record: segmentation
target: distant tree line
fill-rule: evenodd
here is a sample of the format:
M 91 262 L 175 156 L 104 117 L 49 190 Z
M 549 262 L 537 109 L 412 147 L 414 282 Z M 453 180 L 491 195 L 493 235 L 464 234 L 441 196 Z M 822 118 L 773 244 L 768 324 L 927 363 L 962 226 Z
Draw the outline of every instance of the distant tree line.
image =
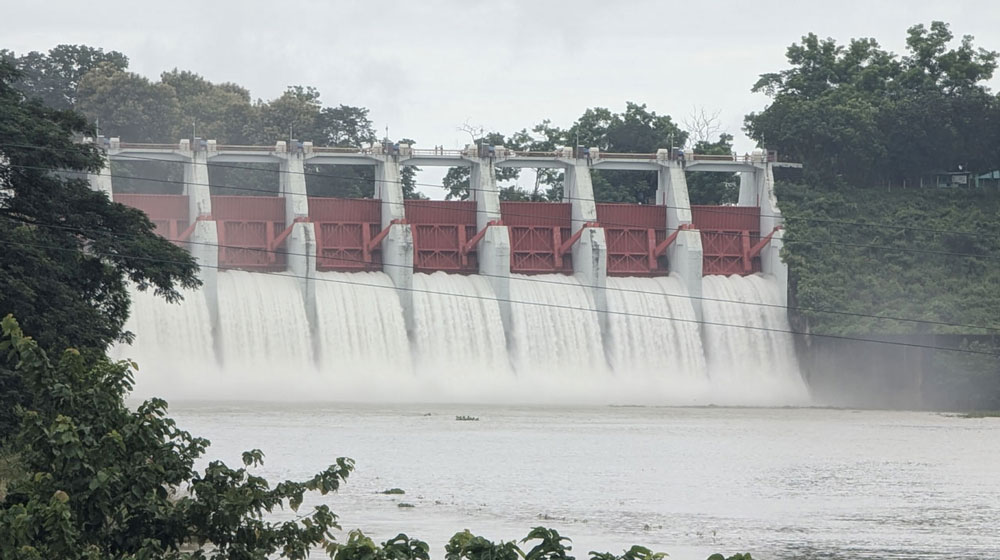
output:
M 175 69 L 161 74 L 158 82 L 128 70 L 129 58 L 120 52 L 79 45 L 59 45 L 46 53 L 34 52 L 20 55 L 8 50 L 0 50 L 0 57 L 9 60 L 21 75 L 13 87 L 55 109 L 73 109 L 85 115 L 107 137 L 117 136 L 128 142 L 170 143 L 196 136 L 229 144 L 270 144 L 279 139 L 311 140 L 317 146 L 356 146 L 379 141 L 367 108 L 344 105 L 324 106 L 317 88 L 291 85 L 281 96 L 271 100 L 252 99 L 248 89 L 233 83 L 213 83 L 195 73 Z M 669 115 L 660 115 L 641 104 L 629 102 L 621 114 L 601 107 L 588 109 L 567 129 L 556 128 L 549 120 L 508 135 L 493 131 L 470 131 L 475 144 L 503 145 L 511 149 L 549 151 L 562 146 L 596 147 L 606 152 L 653 152 L 661 148 L 684 146 L 690 136 Z M 306 170 L 309 192 L 314 195 L 349 197 L 373 196 L 372 168 L 362 166 L 312 166 Z M 601 171 L 593 173 L 596 198 L 601 201 L 652 203 L 656 188 L 655 172 Z M 154 188 L 159 191 L 180 191 L 183 174 L 178 164 L 115 162 L 115 174 L 134 178 L 116 177 L 116 190 L 133 191 Z M 241 168 L 210 166 L 210 177 L 217 194 L 251 194 L 277 190 L 277 168 L 265 165 L 245 165 Z M 562 194 L 562 172 L 540 169 L 534 189 L 524 189 L 516 184 L 520 169 L 497 168 L 502 200 L 560 201 Z M 733 176 L 702 176 L 691 186 L 694 202 L 717 203 L 733 197 Z M 449 198 L 468 198 L 468 168 L 450 168 L 443 185 Z M 703 153 L 731 153 L 732 135 L 720 134 L 717 140 L 701 138 L 688 147 Z M 404 196 L 419 198 L 413 166 L 402 169 Z M 415 144 L 412 138 L 400 138 L 399 142 Z
M 972 36 L 964 36 L 957 46 L 951 46 L 954 36 L 945 22 L 932 22 L 929 27 L 919 24 L 908 29 L 906 54 L 901 56 L 883 49 L 874 38 L 852 39 L 848 45 L 839 45 L 832 39 L 821 40 L 812 32 L 788 48 L 786 55 L 790 68 L 762 75 L 752 91 L 766 93 L 773 101 L 766 109 L 746 116 L 746 130 L 752 138 L 804 164 L 809 182 L 820 184 L 840 183 L 860 186 L 889 183 L 915 185 L 927 174 L 964 170 L 984 173 L 1000 168 L 1000 99 L 985 86 L 996 70 L 998 53 L 974 46 Z

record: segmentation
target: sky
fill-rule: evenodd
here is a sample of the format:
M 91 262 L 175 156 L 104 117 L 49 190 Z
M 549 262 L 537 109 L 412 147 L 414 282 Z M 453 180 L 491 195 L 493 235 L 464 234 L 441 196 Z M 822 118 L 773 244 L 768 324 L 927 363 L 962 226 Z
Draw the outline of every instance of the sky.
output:
M 875 37 L 885 48 L 902 54 L 908 26 L 946 20 L 956 35 L 974 34 L 977 46 L 1000 51 L 1000 1 L 840 1 L 670 2 L 664 1 L 520 0 L 479 2 L 443 0 L 375 1 L 158 1 L 0 0 L 3 19 L 0 47 L 20 53 L 48 49 L 60 43 L 85 44 L 128 54 L 131 70 L 155 79 L 161 72 L 176 68 L 193 71 L 214 82 L 232 81 L 250 89 L 253 98 L 274 99 L 290 84 L 318 87 L 325 105 L 343 104 L 367 107 L 380 135 L 416 138 L 422 146 L 462 147 L 470 138 L 463 125 L 510 133 L 546 120 L 566 128 L 590 106 L 622 111 L 626 101 L 638 102 L 681 123 L 695 111 L 718 112 L 721 129 L 734 135 L 736 152 L 750 151 L 754 144 L 742 134 L 743 115 L 766 107 L 767 97 L 749 91 L 760 74 L 785 68 L 784 50 L 808 32 L 845 42 L 854 37 Z M 420 182 L 440 182 L 441 171 L 421 174 Z M 997 77 L 991 88 L 1000 89 Z

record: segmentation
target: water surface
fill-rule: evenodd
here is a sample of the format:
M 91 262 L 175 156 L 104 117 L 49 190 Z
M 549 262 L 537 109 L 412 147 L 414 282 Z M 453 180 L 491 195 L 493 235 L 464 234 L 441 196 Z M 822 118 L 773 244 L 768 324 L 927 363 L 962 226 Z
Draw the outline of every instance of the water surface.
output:
M 574 552 L 579 559 L 592 549 L 619 551 L 635 543 L 669 553 L 671 559 L 704 559 L 710 552 L 752 552 L 755 558 L 879 559 L 890 558 L 1000 558 L 1000 446 L 1000 419 L 962 419 L 934 413 L 801 409 L 606 407 L 577 408 L 434 405 L 180 404 L 171 407 L 181 426 L 214 442 L 207 455 L 237 465 L 241 451 L 260 447 L 267 456 L 260 473 L 272 480 L 307 477 L 344 455 L 357 460 L 357 470 L 340 493 L 306 502 L 330 504 L 346 530 L 360 528 L 380 541 L 402 532 L 430 542 L 435 558 L 443 558 L 443 545 L 453 533 L 466 528 L 495 539 L 519 539 L 537 524 L 553 527 L 574 539 Z M 386 496 L 377 493 L 392 486 L 405 489 L 405 496 Z M 455 415 L 476 415 L 477 422 L 456 422 Z M 410 510 L 396 507 L 401 500 L 416 506 Z

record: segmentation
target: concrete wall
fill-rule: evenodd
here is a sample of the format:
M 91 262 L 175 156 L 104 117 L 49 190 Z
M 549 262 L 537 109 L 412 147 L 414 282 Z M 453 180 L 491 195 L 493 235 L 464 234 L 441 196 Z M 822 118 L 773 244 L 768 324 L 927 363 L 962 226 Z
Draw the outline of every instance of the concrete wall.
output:
M 485 277 L 490 284 L 497 299 L 501 317 L 505 332 L 510 340 L 512 325 L 510 295 L 510 266 L 511 250 L 509 232 L 506 226 L 486 226 L 489 222 L 501 219 L 499 193 L 493 161 L 489 159 L 468 157 L 470 164 L 470 198 L 476 202 L 477 232 L 488 229 L 476 248 L 479 266 L 479 273 Z
M 760 231 L 762 236 L 766 236 L 773 231 L 776 226 L 782 225 L 783 221 L 774 190 L 774 182 L 772 166 L 767 162 L 757 164 L 755 172 L 742 172 L 740 178 L 740 189 L 739 206 L 759 206 L 761 215 L 760 220 Z M 783 231 L 777 231 L 768 245 L 761 252 L 761 267 L 764 274 L 772 275 L 778 283 L 782 306 L 788 303 L 788 270 L 780 255 L 783 244 Z
M 683 230 L 678 232 L 677 238 L 667 251 L 667 256 L 671 274 L 677 276 L 685 286 L 698 320 L 702 320 L 702 279 L 703 253 L 700 234 L 697 230 L 689 231 Z M 658 174 L 657 204 L 665 205 L 666 219 L 668 236 L 678 231 L 681 226 L 688 226 L 692 224 L 689 196 L 684 168 L 678 163 L 664 159 L 660 163 Z
M 569 160 L 565 173 L 564 190 L 564 198 L 570 202 L 572 207 L 572 234 L 584 230 L 579 240 L 572 248 L 574 275 L 581 283 L 590 289 L 599 318 L 602 333 L 607 333 L 607 246 L 604 228 L 584 227 L 584 223 L 597 221 L 596 205 L 590 171 L 586 163 L 579 160 Z
M 405 220 L 404 200 L 400 175 L 400 165 L 397 157 L 389 155 L 377 156 L 375 168 L 375 197 L 382 201 L 382 228 L 391 227 L 390 233 L 385 237 L 382 244 L 383 270 L 393 281 L 403 309 L 408 332 L 412 332 L 415 326 L 413 307 L 413 240 L 409 224 L 392 224 L 392 220 Z

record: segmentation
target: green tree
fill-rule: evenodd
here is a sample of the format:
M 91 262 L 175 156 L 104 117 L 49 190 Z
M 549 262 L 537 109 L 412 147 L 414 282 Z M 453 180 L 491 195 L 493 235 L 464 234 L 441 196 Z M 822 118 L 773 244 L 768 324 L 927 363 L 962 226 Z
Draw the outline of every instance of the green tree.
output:
M 601 152 L 640 153 L 655 153 L 658 149 L 684 145 L 688 134 L 679 128 L 669 115 L 659 115 L 642 104 L 627 101 L 624 113 L 615 113 L 605 108 L 589 108 L 569 129 L 561 130 L 545 122 L 535 127 L 534 132 L 542 136 L 545 145 L 564 146 L 598 147 Z M 652 203 L 655 199 L 657 181 L 655 172 L 603 171 L 592 172 L 592 179 L 595 199 L 600 202 Z M 541 177 L 551 187 L 561 192 L 562 175 L 549 172 Z
M 29 97 L 38 98 L 49 107 L 62 110 L 74 108 L 77 100 L 77 87 L 83 76 L 103 63 L 123 72 L 128 66 L 128 58 L 120 52 L 114 51 L 105 52 L 101 49 L 80 45 L 61 44 L 51 49 L 46 54 L 35 51 L 19 56 L 8 50 L 0 50 L 0 58 L 8 59 L 20 74 L 13 86 Z
M 189 253 L 158 236 L 148 218 L 140 211 L 109 201 L 105 194 L 91 190 L 87 182 L 61 172 L 90 172 L 102 167 L 102 154 L 92 145 L 77 143 L 71 137 L 92 132 L 83 117 L 73 112 L 48 109 L 37 100 L 30 101 L 12 87 L 18 75 L 10 65 L 0 61 L 0 159 L 6 163 L 0 169 L 0 183 L 6 192 L 0 200 L 0 311 L 24 316 L 24 322 L 44 348 L 78 347 L 102 352 L 110 343 L 129 338 L 123 329 L 130 308 L 126 279 L 141 289 L 152 289 L 172 301 L 180 298 L 178 287 L 197 287 L 196 265 Z
M 311 548 L 331 545 L 337 517 L 323 504 L 295 520 L 277 523 L 264 519 L 275 508 L 298 510 L 307 491 L 335 492 L 353 469 L 353 461 L 343 458 L 306 481 L 284 481 L 273 486 L 248 469 L 262 463 L 263 455 L 258 449 L 243 453 L 244 467 L 233 469 L 218 461 L 211 461 L 202 473 L 192 468 L 210 443 L 177 428 L 166 415 L 166 403 L 155 398 L 132 410 L 124 402 L 132 386 L 132 364 L 87 359 L 70 347 L 54 365 L 35 341 L 25 335 L 10 315 L 1 321 L 0 363 L 8 364 L 23 383 L 25 398 L 18 410 L 19 426 L 4 447 L 17 454 L 20 474 L 9 481 L 8 492 L 0 506 L 0 557 L 13 560 L 73 559 L 225 559 L 306 558 Z M 198 552 L 181 552 L 181 548 L 194 546 Z
M 704 204 L 709 205 L 732 204 L 737 202 L 739 197 L 739 178 L 738 174 L 695 172 L 688 172 L 687 177 L 687 182 L 690 200 L 691 204 Z M 696 143 L 693 149 L 694 154 L 722 155 L 732 154 L 732 135 L 724 133 L 719 136 L 718 141 L 712 142 L 703 140 Z
M 182 133 L 180 128 L 181 116 L 180 103 L 173 87 L 166 83 L 152 82 L 141 75 L 123 70 L 109 63 L 102 63 L 81 78 L 78 88 L 78 98 L 75 108 L 86 116 L 91 123 L 100 122 L 100 132 L 106 136 L 117 136 L 128 142 L 172 143 L 177 141 Z
M 192 72 L 175 70 L 161 74 L 161 83 L 173 88 L 179 105 L 175 129 L 178 137 L 159 141 L 174 141 L 178 138 L 191 138 L 195 136 L 207 139 L 214 139 L 223 144 L 247 144 L 251 142 L 250 136 L 253 131 L 250 127 L 257 117 L 258 109 L 252 105 L 249 90 L 232 83 L 214 84 L 201 76 Z
M 808 181 L 815 182 L 837 180 L 857 184 L 908 181 L 914 183 L 927 173 L 968 169 L 988 171 L 995 167 L 1000 135 L 993 124 L 1000 122 L 1000 102 L 984 86 L 996 69 L 998 53 L 975 48 L 969 35 L 955 48 L 948 47 L 954 38 L 946 23 L 934 22 L 927 28 L 920 24 L 908 30 L 906 57 L 882 50 L 874 39 L 854 39 L 846 47 L 810 34 L 788 48 L 786 56 L 791 68 L 762 75 L 752 91 L 765 93 L 774 100 L 765 110 L 746 116 L 746 130 L 752 138 L 805 164 Z

